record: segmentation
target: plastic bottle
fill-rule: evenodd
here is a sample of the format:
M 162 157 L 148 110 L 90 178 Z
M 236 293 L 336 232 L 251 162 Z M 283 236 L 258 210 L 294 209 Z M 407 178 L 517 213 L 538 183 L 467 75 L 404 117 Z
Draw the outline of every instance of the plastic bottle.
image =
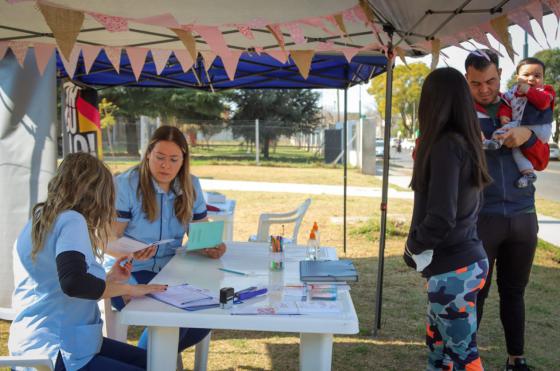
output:
M 316 221 L 315 221 L 313 225 L 312 230 L 315 234 L 316 238 L 316 245 L 317 243 L 316 252 L 316 259 L 319 259 L 320 257 L 320 234 L 318 225 Z
M 317 260 L 319 247 L 315 232 L 312 230 L 310 234 L 309 239 L 307 245 L 307 256 L 309 260 Z

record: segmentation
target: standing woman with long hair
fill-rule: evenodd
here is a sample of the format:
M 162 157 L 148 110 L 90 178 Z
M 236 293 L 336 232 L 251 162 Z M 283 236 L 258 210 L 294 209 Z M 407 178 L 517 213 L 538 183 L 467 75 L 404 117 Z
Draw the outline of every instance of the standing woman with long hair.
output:
M 66 155 L 53 179 L 49 182 L 47 199 L 33 208 L 31 219 L 26 225 L 16 241 L 14 255 L 15 290 L 13 296 L 13 305 L 19 311 L 11 325 L 8 346 L 12 355 L 48 355 L 56 371 L 85 369 L 90 370 L 140 370 L 146 368 L 146 350 L 102 337 L 102 325 L 97 300 L 121 295 L 140 296 L 153 292 L 165 291 L 165 285 L 130 285 L 126 283 L 130 275 L 130 265 L 123 264 L 125 257 L 120 258 L 107 274 L 100 264 L 111 230 L 111 223 L 115 214 L 114 204 L 115 192 L 111 173 L 101 161 L 86 153 Z
M 149 247 L 135 254 L 132 269 L 132 276 L 138 283 L 148 283 L 168 263 L 175 254 L 175 250 L 180 247 L 190 222 L 207 221 L 207 210 L 198 178 L 190 173 L 189 147 L 184 135 L 179 129 L 169 126 L 161 126 L 153 133 L 140 164 L 116 177 L 117 196 L 116 201 L 117 220 L 114 224 L 114 231 L 116 236 L 126 235 L 140 241 L 148 243 L 156 241 L 170 239 L 175 241 L 154 247 Z M 179 351 L 196 344 L 209 333 L 209 329 L 181 328 L 179 338 Z M 221 258 L 227 247 L 222 243 L 214 248 L 205 249 L 201 252 L 211 258 Z M 138 345 L 143 348 L 147 348 L 147 331 L 143 332 Z M 114 307 L 120 310 L 124 305 L 124 298 L 117 298 L 112 301 Z
M 421 135 L 416 153 L 411 186 L 414 191 L 414 207 L 410 230 L 406 244 L 404 258 L 407 264 L 420 272 L 427 280 L 428 308 L 427 314 L 426 341 L 429 348 L 428 370 L 483 370 L 476 343 L 476 294 L 484 285 L 488 269 L 488 261 L 482 244 L 478 237 L 476 225 L 482 202 L 482 190 L 490 181 L 482 149 L 480 133 L 474 106 L 466 80 L 460 72 L 452 68 L 440 68 L 430 73 L 423 84 L 419 107 L 419 126 Z

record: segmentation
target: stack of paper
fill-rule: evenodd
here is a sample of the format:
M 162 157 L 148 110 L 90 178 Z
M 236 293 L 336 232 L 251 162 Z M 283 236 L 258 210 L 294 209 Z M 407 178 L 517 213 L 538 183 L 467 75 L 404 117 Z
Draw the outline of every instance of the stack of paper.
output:
M 300 280 L 303 282 L 326 282 L 349 281 L 358 281 L 358 274 L 351 260 L 322 261 L 316 260 L 310 261 L 300 261 Z
M 183 285 L 169 286 L 167 290 L 164 292 L 149 294 L 155 299 L 179 308 L 191 311 L 215 307 L 219 306 L 218 298 L 213 296 L 209 290 L 198 288 L 188 284 L 181 284 Z
M 297 302 L 283 302 L 273 305 L 264 306 L 260 305 L 246 306 L 234 306 L 231 312 L 232 315 L 299 315 L 322 314 L 328 314 L 339 313 L 341 310 L 338 302 L 333 302 L 320 301 L 312 302 Z

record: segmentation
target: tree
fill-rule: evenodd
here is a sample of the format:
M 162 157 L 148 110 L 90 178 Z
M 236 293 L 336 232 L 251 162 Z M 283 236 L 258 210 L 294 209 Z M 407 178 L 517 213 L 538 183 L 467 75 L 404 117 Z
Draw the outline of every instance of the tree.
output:
M 404 132 L 406 137 L 412 137 L 417 127 L 417 111 L 422 85 L 430 70 L 424 63 L 419 62 L 410 64 L 408 66 L 402 65 L 396 66 L 393 71 L 392 105 L 394 113 L 399 115 L 400 119 L 400 129 Z M 376 77 L 372 80 L 368 93 L 374 96 L 378 110 L 383 120 L 385 112 L 386 78 L 384 74 Z
M 111 154 L 114 155 L 111 137 L 111 131 L 112 127 L 116 124 L 116 120 L 114 114 L 118 111 L 118 107 L 111 102 L 106 99 L 107 98 L 102 98 L 100 103 L 98 105 L 99 110 L 101 119 L 100 120 L 101 128 L 106 130 L 108 143 Z
M 546 65 L 544 83 L 553 86 L 557 94 L 555 101 L 555 108 L 553 111 L 553 115 L 555 123 L 555 132 L 553 138 L 554 143 L 558 143 L 560 136 L 560 115 L 559 111 L 560 97 L 557 95 L 560 90 L 560 49 L 556 48 L 555 49 L 543 50 L 535 54 L 534 57 L 542 61 Z M 517 81 L 515 72 L 510 78 L 507 85 L 508 89 L 512 87 Z
M 319 101 L 319 93 L 309 90 L 297 90 L 279 89 L 277 90 L 238 90 L 231 97 L 236 107 L 229 123 L 235 138 L 243 137 L 248 142 L 255 142 L 255 132 L 254 125 L 255 119 L 259 119 L 259 139 L 262 146 L 262 152 L 265 159 L 269 158 L 269 145 L 281 136 L 290 136 L 299 132 L 310 135 L 319 125 L 321 120 Z

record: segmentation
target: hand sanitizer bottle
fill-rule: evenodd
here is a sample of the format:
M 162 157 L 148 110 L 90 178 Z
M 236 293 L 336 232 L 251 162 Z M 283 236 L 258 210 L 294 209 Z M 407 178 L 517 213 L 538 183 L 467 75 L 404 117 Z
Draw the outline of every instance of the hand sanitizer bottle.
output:
M 308 260 L 317 260 L 317 256 L 319 247 L 318 242 L 316 238 L 315 232 L 312 230 L 310 234 L 309 239 L 307 245 L 307 256 Z

